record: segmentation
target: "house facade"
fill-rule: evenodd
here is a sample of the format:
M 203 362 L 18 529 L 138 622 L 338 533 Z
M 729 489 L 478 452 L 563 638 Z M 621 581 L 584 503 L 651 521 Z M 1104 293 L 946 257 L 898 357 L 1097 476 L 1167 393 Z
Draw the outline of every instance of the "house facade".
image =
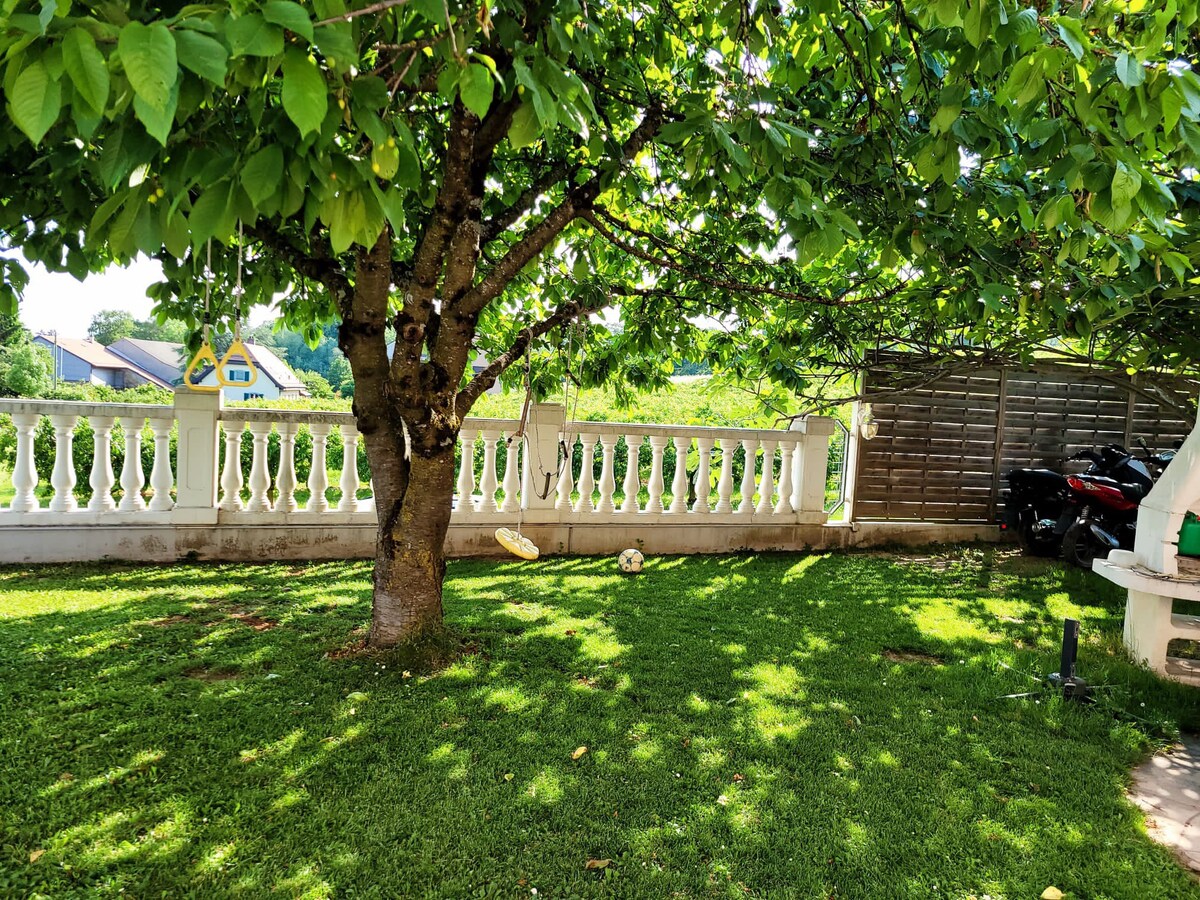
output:
M 269 349 L 248 340 L 243 344 L 258 375 L 253 381 L 251 369 L 243 355 L 235 355 L 228 360 L 224 367 L 225 380 L 233 383 L 223 386 L 222 392 L 227 400 L 238 401 L 257 399 L 298 399 L 310 396 L 307 388 L 286 363 Z M 218 383 L 215 371 L 210 367 L 201 371 L 197 384 L 215 387 Z
M 32 340 L 50 351 L 57 381 L 105 385 L 118 389 L 134 388 L 146 384 L 152 384 L 162 387 L 171 387 L 173 380 L 139 365 L 91 339 L 64 338 L 46 334 L 38 334 Z

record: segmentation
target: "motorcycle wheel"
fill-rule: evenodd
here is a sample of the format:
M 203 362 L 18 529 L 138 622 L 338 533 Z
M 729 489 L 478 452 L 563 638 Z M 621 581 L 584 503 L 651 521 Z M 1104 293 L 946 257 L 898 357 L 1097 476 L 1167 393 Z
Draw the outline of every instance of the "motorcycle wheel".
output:
M 1107 557 L 1109 548 L 1101 543 L 1092 533 L 1088 523 L 1082 520 L 1077 520 L 1067 530 L 1063 537 L 1062 549 L 1064 559 L 1068 562 L 1079 567 L 1091 571 L 1093 559 Z
M 1052 533 L 1048 537 L 1036 532 L 1031 524 L 1026 524 L 1018 527 L 1015 531 L 1017 542 L 1024 555 L 1040 557 L 1057 557 L 1061 548 L 1061 540 Z

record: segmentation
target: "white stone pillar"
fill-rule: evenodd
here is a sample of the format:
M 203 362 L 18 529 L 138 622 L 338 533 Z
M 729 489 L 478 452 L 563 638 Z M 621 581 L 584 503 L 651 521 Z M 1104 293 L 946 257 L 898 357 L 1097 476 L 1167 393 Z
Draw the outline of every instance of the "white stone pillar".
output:
M 341 491 L 341 496 L 337 509 L 341 512 L 354 512 L 358 509 L 357 494 L 359 482 L 357 463 L 357 454 L 359 433 L 356 427 L 348 423 L 341 423 L 343 450 L 343 463 L 339 486 Z
M 675 452 L 675 461 L 672 485 L 672 501 L 668 510 L 671 514 L 681 514 L 687 512 L 689 485 L 686 467 L 688 453 L 691 441 L 690 437 L 684 437 L 676 436 L 674 440 Z
M 691 511 L 692 513 L 706 514 L 710 513 L 709 500 L 711 488 L 711 477 L 710 473 L 711 453 L 713 446 L 713 439 L 709 437 L 697 437 L 698 467 L 694 482 L 696 498 Z
M 521 439 L 513 439 L 510 435 L 506 449 L 506 469 L 502 485 L 504 494 L 504 498 L 500 507 L 501 512 L 514 513 L 520 508 L 518 494 L 520 482 L 518 454 L 522 443 Z
M 561 511 L 570 512 L 572 508 L 572 496 L 574 489 L 573 464 L 576 438 L 575 432 L 562 435 L 565 452 L 565 457 L 562 463 L 559 479 L 555 494 L 554 509 Z
M 560 476 L 559 451 L 559 438 L 564 422 L 564 407 L 557 403 L 536 403 L 531 407 L 526 429 L 525 445 L 522 463 L 522 500 L 524 509 L 553 509 L 556 503 L 555 478 Z
M 16 512 L 27 512 L 36 510 L 40 507 L 36 497 L 38 477 L 35 461 L 34 442 L 35 431 L 40 419 L 40 415 L 31 413 L 16 413 L 11 416 L 16 429 L 16 456 L 12 478 L 15 494 L 10 505 L 10 510 Z
M 323 513 L 329 509 L 328 499 L 325 493 L 328 487 L 328 480 L 326 456 L 326 447 L 331 425 L 327 423 L 310 423 L 309 428 L 312 439 L 312 457 L 309 478 L 307 484 L 310 496 L 305 508 L 307 512 Z
M 223 392 L 200 392 L 181 387 L 175 390 L 175 417 L 178 424 L 176 455 L 176 492 L 175 509 L 214 509 L 217 504 L 219 480 L 219 441 L 218 426 L 220 413 L 223 406 Z
M 475 487 L 474 468 L 474 456 L 475 434 L 462 431 L 460 435 L 460 464 L 457 482 L 457 505 L 455 511 L 460 518 L 469 518 L 475 510 L 473 496 Z
M 743 439 L 741 443 L 744 451 L 744 466 L 740 488 L 741 493 L 740 502 L 737 508 L 737 514 L 751 516 L 754 512 L 754 504 L 753 499 L 756 483 L 756 455 L 758 444 L 757 439 Z
M 479 511 L 489 513 L 496 512 L 499 508 L 496 502 L 496 493 L 498 485 L 496 467 L 497 444 L 500 439 L 499 431 L 482 431 L 481 436 L 484 443 L 484 455 L 480 483 L 481 498 L 479 507 Z
M 150 481 L 153 492 L 149 506 L 150 511 L 170 511 L 175 503 L 170 494 L 175 480 L 171 469 L 169 437 L 174 420 L 170 418 L 152 418 L 150 422 L 154 443 L 154 458 Z
M 268 461 L 268 442 L 273 425 L 269 422 L 250 422 L 249 427 L 252 437 L 252 461 L 249 479 L 250 498 L 247 507 L 248 512 L 269 512 L 271 507 L 268 495 L 271 484 Z
M 141 432 L 145 421 L 143 417 L 120 417 L 119 421 L 124 435 L 125 450 L 120 481 L 123 494 L 117 509 L 124 512 L 145 510 L 146 505 L 141 493 L 144 482 L 144 476 L 141 463 Z
M 668 438 L 664 436 L 650 436 L 650 442 L 652 455 L 651 470 L 647 485 L 648 493 L 648 500 L 644 513 L 660 513 L 664 512 L 662 497 L 665 485 L 663 471 L 664 453 Z
M 116 509 L 116 503 L 112 495 L 115 479 L 111 457 L 111 432 L 116 420 L 112 417 L 90 416 L 89 421 L 93 430 L 94 442 L 93 462 L 89 479 L 92 495 L 88 504 L 88 510 L 98 512 L 110 512 Z
M 768 515 L 772 513 L 773 509 L 774 479 L 774 465 L 776 440 L 763 439 L 761 443 L 763 454 L 762 472 L 759 483 L 759 492 L 760 498 L 755 511 L 758 515 Z
M 718 501 L 713 511 L 717 514 L 728 514 L 733 512 L 731 500 L 733 488 L 733 457 L 738 444 L 737 439 L 721 438 L 717 440 L 721 449 L 721 469 L 717 487 Z
M 74 415 L 51 415 L 51 419 L 55 434 L 55 462 L 51 478 L 54 494 L 48 509 L 55 512 L 69 512 L 77 509 L 78 505 L 73 493 L 76 482 L 73 458 L 73 436 L 78 417 Z
M 829 440 L 836 426 L 833 420 L 827 417 L 810 416 L 793 424 L 792 429 L 797 431 L 797 425 L 803 427 L 802 449 L 803 459 L 800 484 L 798 485 L 799 501 L 796 511 L 803 513 L 824 513 L 829 451 Z
M 639 513 L 640 474 L 639 470 L 642 436 L 634 434 L 625 434 L 624 441 L 627 453 L 627 466 L 622 488 L 624 496 L 620 509 L 621 513 Z
M 792 502 L 793 488 L 793 458 L 796 446 L 792 441 L 780 441 L 780 449 L 781 459 L 778 491 L 779 497 L 772 514 L 779 516 L 785 516 L 793 513 L 794 509 Z
M 594 450 L 599 435 L 592 433 L 581 433 L 580 438 L 582 446 L 582 462 L 578 486 L 580 498 L 574 510 L 579 513 L 591 513 L 597 510 L 593 496 L 595 487 L 594 466 Z
M 276 511 L 291 513 L 297 511 L 298 505 L 294 494 L 298 483 L 295 467 L 295 446 L 298 429 L 297 423 L 278 423 L 276 427 L 280 438 L 280 457 L 275 481 L 278 494 L 276 502 Z
M 241 511 L 244 506 L 240 496 L 243 483 L 241 464 L 241 444 L 245 426 L 243 422 L 224 421 L 223 425 L 225 433 L 225 455 L 220 482 L 222 491 L 219 508 L 226 511 Z

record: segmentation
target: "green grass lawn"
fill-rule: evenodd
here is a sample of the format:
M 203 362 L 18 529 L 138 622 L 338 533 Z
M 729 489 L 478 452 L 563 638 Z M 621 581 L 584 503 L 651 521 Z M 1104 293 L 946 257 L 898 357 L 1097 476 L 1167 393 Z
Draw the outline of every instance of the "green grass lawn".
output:
M 610 559 L 451 563 L 446 608 L 461 653 L 436 673 L 345 650 L 362 637 L 369 612 L 369 566 L 363 563 L 249 566 L 64 566 L 0 570 L 0 897 L 607 897 L 1034 898 L 1052 884 L 1076 898 L 1195 898 L 1196 884 L 1145 834 L 1142 817 L 1122 796 L 1130 769 L 1155 744 L 1200 721 L 1200 692 L 1161 683 L 1125 662 L 1120 648 L 1121 594 L 1094 576 L 997 550 L 963 548 L 898 554 L 776 555 L 652 559 L 642 577 L 620 577 Z M 1019 671 L 1050 671 L 1064 615 L 1083 620 L 1082 675 L 1108 687 L 1098 708 L 998 698 L 1033 686 Z

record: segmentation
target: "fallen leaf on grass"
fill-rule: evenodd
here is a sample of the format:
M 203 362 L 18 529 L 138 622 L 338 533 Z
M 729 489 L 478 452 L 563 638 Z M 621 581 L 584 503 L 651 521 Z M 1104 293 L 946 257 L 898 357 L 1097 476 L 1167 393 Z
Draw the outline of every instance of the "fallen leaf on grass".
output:
M 505 781 L 512 781 L 514 777 L 514 773 L 505 773 L 503 777 Z
M 572 753 L 571 758 L 572 760 L 577 761 L 584 755 L 588 752 L 588 746 L 580 746 Z
M 735 773 L 733 776 L 733 781 L 739 783 L 745 781 L 744 775 Z
M 588 859 L 585 865 L 585 870 L 599 870 L 607 868 L 611 863 L 611 859 Z
M 1061 890 L 1053 886 L 1048 886 L 1042 893 L 1040 896 L 1040 900 L 1063 900 L 1065 895 Z
M 718 797 L 716 801 L 718 805 L 725 806 L 729 804 L 729 798 L 723 794 Z
M 45 849 L 36 849 L 38 850 L 31 851 L 29 855 L 29 863 L 36 863 L 45 852 Z

